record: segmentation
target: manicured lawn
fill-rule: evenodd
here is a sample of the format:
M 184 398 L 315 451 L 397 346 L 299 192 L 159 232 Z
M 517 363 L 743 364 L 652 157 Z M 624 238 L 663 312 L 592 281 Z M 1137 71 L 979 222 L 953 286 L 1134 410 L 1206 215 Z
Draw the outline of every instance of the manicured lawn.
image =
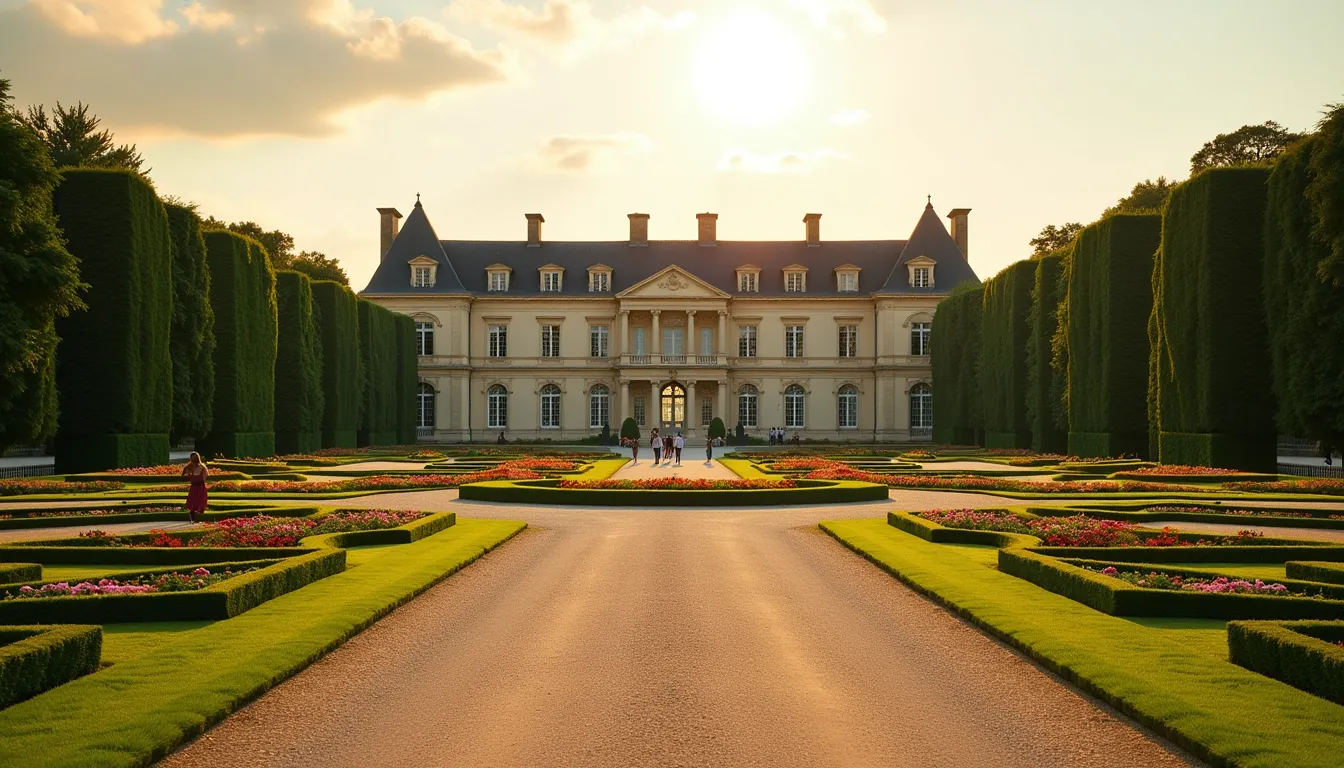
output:
M 927 594 L 1065 677 L 1214 764 L 1293 768 L 1337 766 L 1344 739 L 1344 708 L 1227 662 L 1225 640 L 1221 656 L 1213 653 L 1215 624 L 1137 622 L 1107 615 L 985 566 L 978 551 L 930 543 L 889 526 L 883 519 L 823 522 L 822 528 L 922 593 Z
M 526 524 L 512 521 L 459 520 L 455 526 L 415 543 L 359 552 L 359 566 L 282 596 L 230 620 L 196 625 L 122 625 L 123 631 L 109 641 L 112 666 L 0 712 L 0 766 L 40 765 L 91 768 L 147 765 L 325 654 L 399 605 L 516 534 Z
M 103 637 L 102 660 L 105 665 L 122 663 L 144 655 L 166 644 L 182 638 L 185 634 L 218 623 L 214 621 L 186 621 L 182 622 L 157 622 L 110 624 L 103 627 Z

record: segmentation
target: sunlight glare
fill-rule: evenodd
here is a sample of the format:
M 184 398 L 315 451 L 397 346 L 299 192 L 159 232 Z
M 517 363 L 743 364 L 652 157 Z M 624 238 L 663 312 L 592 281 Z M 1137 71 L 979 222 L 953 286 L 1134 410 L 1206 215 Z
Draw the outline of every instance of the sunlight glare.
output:
M 797 38 L 785 24 L 770 14 L 757 11 L 740 11 L 717 22 L 705 34 L 696 53 L 693 74 L 696 92 L 711 112 L 734 122 L 752 125 L 772 123 L 792 113 L 801 103 L 806 92 L 810 73 L 806 56 Z

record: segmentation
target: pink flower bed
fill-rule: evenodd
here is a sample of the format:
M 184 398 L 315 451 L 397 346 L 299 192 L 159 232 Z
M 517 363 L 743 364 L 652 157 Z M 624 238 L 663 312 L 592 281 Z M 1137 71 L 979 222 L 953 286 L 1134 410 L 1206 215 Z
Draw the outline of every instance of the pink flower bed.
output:
M 96 582 L 86 580 L 72 584 L 65 582 L 48 583 L 37 588 L 25 585 L 15 592 L 5 597 L 6 600 L 89 595 L 197 591 L 254 569 L 236 574 L 227 568 L 222 572 L 214 573 L 203 567 L 198 567 L 189 574 L 175 573 L 129 580 L 101 579 Z
M 1120 571 L 1111 565 L 1102 569 L 1100 573 L 1120 580 L 1135 586 L 1152 589 L 1192 591 L 1215 594 L 1253 594 L 1277 596 L 1297 596 L 1284 585 L 1277 583 L 1267 583 L 1258 578 L 1253 581 L 1220 577 L 1212 579 L 1186 577 L 1153 572 L 1146 575 L 1138 572 Z
M 93 544 L 122 547 L 206 547 L 219 548 L 296 547 L 302 538 L 319 534 L 395 528 L 425 517 L 429 513 L 413 510 L 353 510 L 333 513 L 317 518 L 277 518 L 264 515 L 228 519 L 204 524 L 206 534 L 190 537 L 180 537 L 161 531 L 151 531 L 155 536 L 146 543 L 128 541 L 102 531 L 88 531 L 79 535 Z
M 46 494 L 89 493 L 125 489 L 125 484 L 119 481 L 95 481 L 73 482 L 42 480 L 12 479 L 14 480 L 0 480 L 0 496 L 19 495 Z
M 997 510 L 941 509 L 913 512 L 912 514 L 949 528 L 1019 533 L 1031 533 L 1032 530 L 1024 520 L 1006 511 Z
M 795 488 L 797 483 L 788 479 L 745 479 L 719 480 L 670 477 L 666 478 L 636 479 L 621 480 L 611 479 L 593 481 L 573 480 L 561 480 L 559 487 L 567 489 L 609 489 L 632 490 L 734 490 L 784 488 Z

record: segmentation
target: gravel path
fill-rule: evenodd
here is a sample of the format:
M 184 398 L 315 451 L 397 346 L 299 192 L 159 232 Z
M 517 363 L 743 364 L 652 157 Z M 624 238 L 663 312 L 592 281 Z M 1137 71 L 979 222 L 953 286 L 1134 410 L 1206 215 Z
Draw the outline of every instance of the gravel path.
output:
M 465 516 L 525 519 L 533 526 L 516 540 L 396 612 L 163 762 L 164 766 L 645 766 L 1168 766 L 1188 764 L 1166 746 L 914 593 L 815 529 L 822 518 L 879 516 L 891 503 L 742 510 L 634 510 L 516 507 L 457 501 L 454 493 L 420 492 L 350 500 L 342 504 L 453 509 Z

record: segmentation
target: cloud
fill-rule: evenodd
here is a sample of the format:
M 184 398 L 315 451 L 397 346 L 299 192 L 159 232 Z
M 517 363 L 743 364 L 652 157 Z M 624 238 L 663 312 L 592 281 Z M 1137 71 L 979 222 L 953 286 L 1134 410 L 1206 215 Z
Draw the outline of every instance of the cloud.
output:
M 736 149 L 727 151 L 719 161 L 718 170 L 725 172 L 736 172 L 762 174 L 809 173 L 834 160 L 844 159 L 847 155 L 828 148 L 821 148 L 812 152 L 785 152 L 769 155 L 761 155 L 748 150 Z
M 675 30 L 686 26 L 694 20 L 694 13 L 683 11 L 671 16 L 665 16 L 646 6 L 641 6 L 607 19 L 597 19 L 590 4 L 582 0 L 547 0 L 538 11 L 523 4 L 497 0 L 453 0 L 446 10 L 449 19 L 495 31 L 548 48 L 574 54 L 608 45 L 624 43 L 655 30 Z
M 887 28 L 887 21 L 876 9 L 872 0 L 789 0 L 790 4 L 810 17 L 815 27 L 843 36 L 847 28 L 852 26 L 867 34 L 883 34 Z
M 414 17 L 396 21 L 356 7 L 348 0 L 196 0 L 176 11 L 180 25 L 152 0 L 30 0 L 28 5 L 0 12 L 0 50 L 6 51 L 6 74 L 29 101 L 92 101 L 95 110 L 110 127 L 214 137 L 258 135 L 325 135 L 337 130 L 333 118 L 343 111 L 385 99 L 419 100 L 443 91 L 503 81 L 514 73 L 514 63 L 498 50 L 479 50 L 435 21 Z
M 829 119 L 832 124 L 843 126 L 856 126 L 866 122 L 871 118 L 871 113 L 865 109 L 847 109 L 841 110 L 831 115 Z
M 550 138 L 526 163 L 536 170 L 554 173 L 586 174 L 606 170 L 621 157 L 647 152 L 652 144 L 647 137 L 635 133 L 621 132 L 601 135 L 561 135 Z

